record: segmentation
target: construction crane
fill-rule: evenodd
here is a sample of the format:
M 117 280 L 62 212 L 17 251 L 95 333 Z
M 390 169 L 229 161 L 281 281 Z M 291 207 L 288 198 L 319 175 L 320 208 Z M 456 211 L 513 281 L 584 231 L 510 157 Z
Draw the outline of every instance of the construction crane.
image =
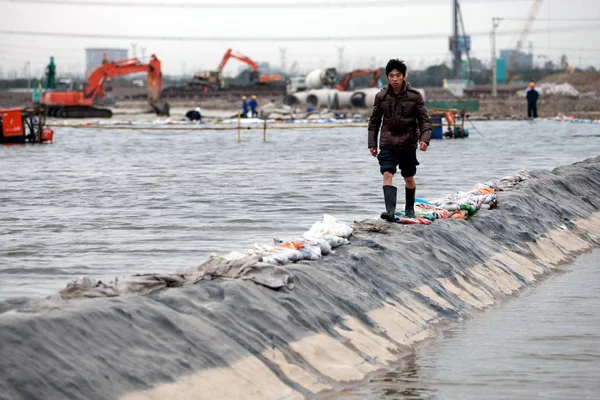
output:
M 249 65 L 251 69 L 250 78 L 250 83 L 258 83 L 262 84 L 276 82 L 282 82 L 283 80 L 282 76 L 278 74 L 264 75 L 260 75 L 257 64 L 251 58 L 229 48 L 224 55 L 221 62 L 216 70 L 203 71 L 194 75 L 194 80 L 205 82 L 216 85 L 220 88 L 224 88 L 224 80 L 222 72 L 227 63 L 231 58 L 236 59 Z
M 459 21 L 463 36 L 466 38 L 467 34 L 465 29 L 463 17 L 462 13 L 462 9 L 459 2 L 457 0 L 456 5 L 458 16 Z M 468 79 L 472 81 L 472 64 L 470 54 L 470 46 L 465 46 L 465 53 L 467 58 L 468 66 Z M 462 67 L 462 62 L 461 64 L 461 69 Z
M 156 56 L 152 54 L 149 63 L 143 63 L 136 58 L 131 58 L 114 61 L 108 61 L 105 56 L 102 65 L 95 69 L 87 78 L 83 91 L 70 90 L 66 91 L 55 91 L 49 90 L 43 93 L 40 101 L 45 107 L 47 116 L 63 118 L 110 118 L 112 114 L 111 110 L 92 107 L 97 97 L 104 98 L 105 94 L 103 85 L 106 80 L 113 77 L 143 72 L 147 72 L 148 78 L 148 99 L 151 106 L 158 115 L 169 115 L 169 108 L 168 103 L 159 100 L 162 87 L 161 63 Z
M 508 79 L 511 71 L 514 69 L 517 57 L 532 27 L 540 8 L 541 8 L 542 0 L 535 0 L 530 10 L 528 18 L 522 31 L 517 41 L 516 47 L 513 51 L 506 67 L 506 73 Z
M 335 88 L 340 91 L 348 90 L 350 86 L 351 81 L 356 77 L 364 76 L 368 76 L 372 75 L 372 78 L 370 82 L 369 87 L 373 87 L 377 86 L 377 84 L 382 74 L 382 70 L 380 69 L 374 70 L 370 70 L 357 70 L 350 72 L 345 75 L 340 83 L 336 84 Z

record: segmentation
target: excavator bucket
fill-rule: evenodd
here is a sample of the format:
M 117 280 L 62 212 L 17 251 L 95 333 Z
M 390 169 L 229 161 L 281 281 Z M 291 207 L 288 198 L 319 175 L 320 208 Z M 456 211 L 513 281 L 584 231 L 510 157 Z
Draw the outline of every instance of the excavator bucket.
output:
M 162 88 L 162 80 L 161 63 L 153 54 L 149 63 L 150 67 L 148 71 L 148 99 L 153 110 L 159 116 L 170 116 L 170 105 L 164 100 L 160 99 Z
M 159 116 L 170 116 L 170 107 L 169 103 L 164 100 L 161 99 L 154 102 L 151 102 L 150 105 L 155 113 Z
M 150 67 L 148 71 L 148 99 L 151 104 L 157 102 L 160 97 L 162 88 L 162 79 L 161 64 L 159 60 L 153 55 L 150 60 L 149 65 Z

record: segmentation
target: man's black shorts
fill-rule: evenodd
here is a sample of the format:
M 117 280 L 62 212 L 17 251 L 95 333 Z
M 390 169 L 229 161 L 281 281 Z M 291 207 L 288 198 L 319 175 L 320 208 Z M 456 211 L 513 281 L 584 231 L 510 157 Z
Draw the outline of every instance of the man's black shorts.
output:
M 401 172 L 401 175 L 406 178 L 414 176 L 416 173 L 416 167 L 419 163 L 416 156 L 416 149 L 412 148 L 381 148 L 377 157 L 380 165 L 381 175 L 385 172 L 390 172 L 395 175 L 398 166 Z

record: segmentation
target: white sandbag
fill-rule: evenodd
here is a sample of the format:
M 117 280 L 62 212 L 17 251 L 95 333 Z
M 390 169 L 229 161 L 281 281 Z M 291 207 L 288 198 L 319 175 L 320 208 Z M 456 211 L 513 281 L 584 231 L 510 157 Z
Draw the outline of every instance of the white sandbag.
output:
M 330 244 L 324 239 L 314 239 L 315 244 L 320 247 L 321 254 L 324 256 L 324 255 L 328 255 L 332 253 L 332 249 Z
M 350 237 L 352 233 L 352 229 L 349 225 L 337 220 L 337 219 L 330 215 L 324 214 L 322 222 L 318 221 L 312 226 L 310 230 L 303 235 L 304 237 L 309 239 L 313 238 L 315 239 L 322 238 L 326 235 L 332 235 L 340 237 L 346 238 Z
M 320 247 L 318 246 L 305 245 L 305 247 L 298 250 L 303 255 L 303 259 L 305 260 L 309 260 L 314 261 L 320 259 L 322 256 Z
M 273 238 L 275 245 L 292 242 L 297 243 L 301 243 L 305 245 L 316 246 L 320 248 L 321 255 L 327 255 L 332 253 L 331 247 L 327 241 L 322 238 L 309 238 L 303 237 L 301 238 L 287 239 L 275 237 Z
M 332 249 L 333 248 L 338 247 L 342 245 L 348 244 L 350 242 L 346 239 L 338 236 L 332 235 L 325 235 L 323 238 L 328 242 Z
M 281 251 L 275 251 L 268 255 L 262 256 L 262 261 L 270 264 L 274 264 L 283 265 L 298 261 L 304 259 L 304 255 L 298 250 L 290 249 L 281 249 Z

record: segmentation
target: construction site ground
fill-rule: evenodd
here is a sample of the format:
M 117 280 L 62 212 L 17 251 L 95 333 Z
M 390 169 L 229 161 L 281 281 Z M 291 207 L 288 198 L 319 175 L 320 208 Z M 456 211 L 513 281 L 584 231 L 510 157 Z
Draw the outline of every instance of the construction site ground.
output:
M 163 90 L 162 96 L 171 105 L 171 120 L 183 119 L 187 111 L 196 107 L 202 107 L 204 118 L 231 118 L 241 109 L 241 96 L 257 95 L 260 107 L 272 102 L 277 109 L 282 109 L 286 89 L 282 86 L 273 87 L 256 85 L 252 87 L 240 87 L 225 91 L 218 91 L 206 93 L 199 87 L 187 86 L 168 87 Z M 569 116 L 574 115 L 579 118 L 600 119 L 600 73 L 575 73 L 573 74 L 560 74 L 547 77 L 538 83 L 570 83 L 581 93 L 581 97 L 555 96 L 541 96 L 538 102 L 538 112 L 540 117 L 549 118 L 561 115 Z M 115 119 L 150 120 L 158 118 L 151 111 L 146 101 L 146 89 L 141 87 L 129 86 L 125 87 L 114 87 L 111 92 L 115 100 L 115 104 L 105 106 L 113 110 Z M 521 119 L 526 117 L 526 99 L 515 94 L 501 98 L 491 98 L 488 94 L 479 96 L 480 110 L 470 113 L 472 118 L 489 119 Z M 0 108 L 22 107 L 31 105 L 31 93 L 24 92 L 0 91 Z M 424 88 L 429 101 L 445 101 L 452 100 L 452 95 L 448 91 L 441 88 Z M 360 114 L 368 117 L 371 109 L 349 109 L 336 111 L 348 114 Z M 298 108 L 296 114 L 299 118 L 303 111 Z

